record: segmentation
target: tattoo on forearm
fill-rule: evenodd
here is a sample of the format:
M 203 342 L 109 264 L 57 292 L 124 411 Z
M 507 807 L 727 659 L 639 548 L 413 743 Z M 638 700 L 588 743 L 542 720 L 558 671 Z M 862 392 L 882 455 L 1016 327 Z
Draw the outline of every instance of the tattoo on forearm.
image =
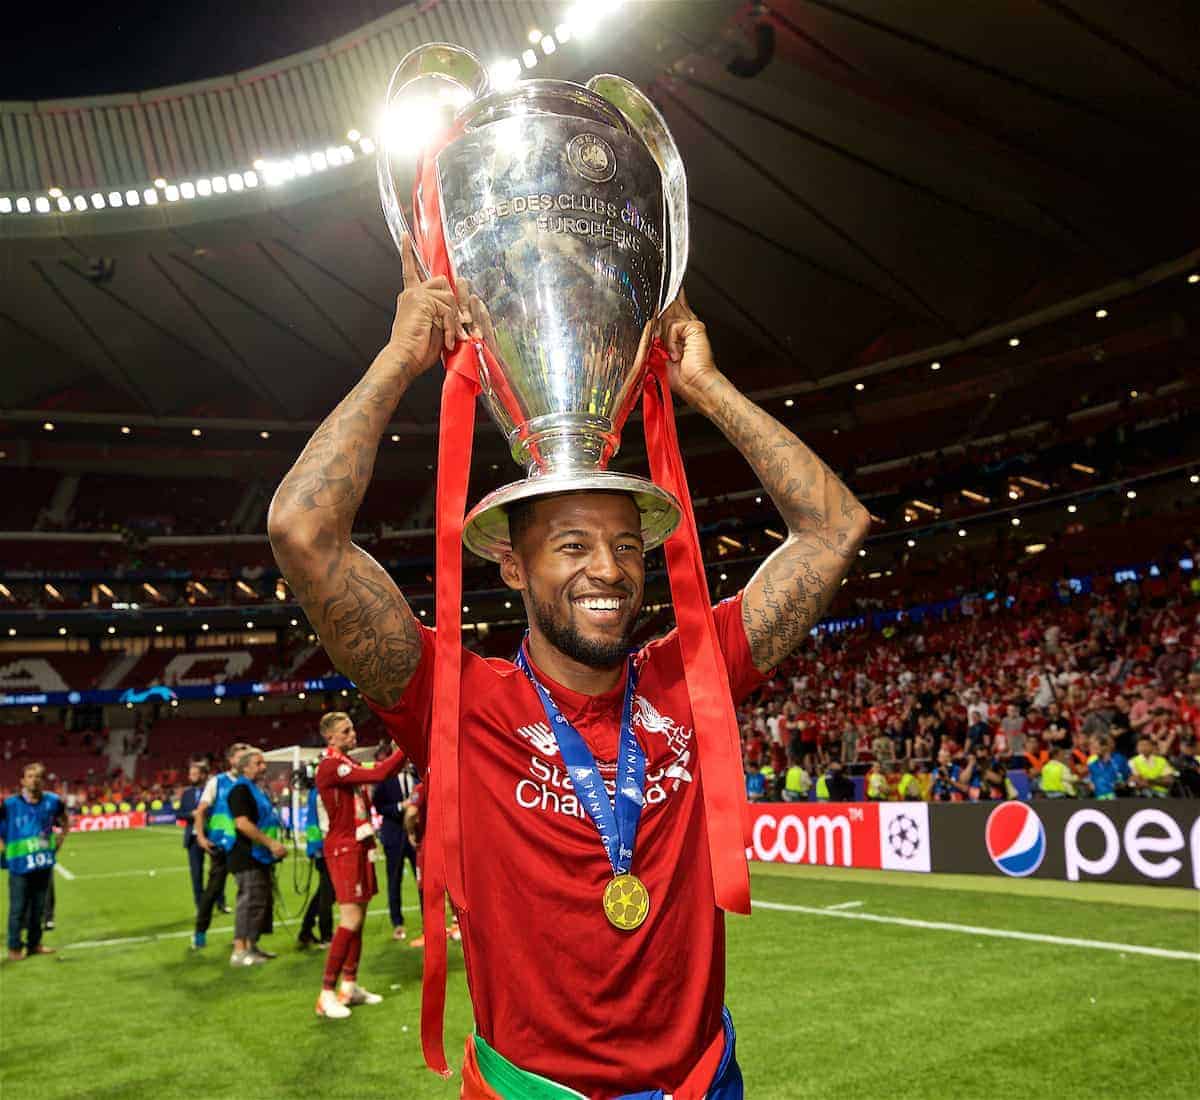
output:
M 728 381 L 718 376 L 698 398 L 701 407 L 750 464 L 789 528 L 788 539 L 763 564 L 747 586 L 743 600 L 743 621 L 756 667 L 765 672 L 796 649 L 825 612 L 850 567 L 870 525 L 868 513 L 836 475 L 787 428 L 735 390 Z

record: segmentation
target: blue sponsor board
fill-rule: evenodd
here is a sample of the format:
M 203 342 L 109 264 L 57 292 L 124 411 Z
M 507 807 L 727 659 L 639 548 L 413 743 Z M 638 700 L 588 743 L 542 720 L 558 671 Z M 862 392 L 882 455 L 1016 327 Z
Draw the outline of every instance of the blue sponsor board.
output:
M 255 682 L 243 681 L 204 685 L 183 685 L 169 688 L 158 684 L 139 689 L 0 694 L 0 706 L 60 706 L 93 705 L 200 700 L 211 700 L 215 698 L 234 699 L 252 696 L 294 694 L 301 692 L 328 692 L 352 689 L 355 685 L 345 677 L 334 676 L 309 680 Z

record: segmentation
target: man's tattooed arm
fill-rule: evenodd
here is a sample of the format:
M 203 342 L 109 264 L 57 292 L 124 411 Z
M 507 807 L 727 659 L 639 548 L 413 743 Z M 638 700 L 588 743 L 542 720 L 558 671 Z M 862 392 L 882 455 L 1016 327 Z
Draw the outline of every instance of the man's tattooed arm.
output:
M 793 653 L 827 610 L 869 530 L 869 514 L 834 473 L 788 429 L 744 396 L 716 369 L 694 377 L 685 392 L 686 399 L 716 424 L 752 467 L 788 526 L 788 536 L 751 578 L 743 594 L 742 617 L 756 668 L 765 672 Z
M 416 670 L 422 650 L 416 620 L 392 578 L 370 555 L 351 541 L 352 524 L 371 478 L 380 437 L 409 382 L 411 372 L 389 355 L 381 355 L 361 381 L 322 423 L 276 491 L 269 513 L 268 528 L 274 556 L 335 666 L 371 698 L 388 706 L 397 700 Z

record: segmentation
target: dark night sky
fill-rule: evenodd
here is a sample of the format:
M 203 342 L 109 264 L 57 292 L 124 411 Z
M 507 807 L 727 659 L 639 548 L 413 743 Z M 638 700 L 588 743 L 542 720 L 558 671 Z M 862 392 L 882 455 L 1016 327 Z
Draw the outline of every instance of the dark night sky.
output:
M 134 91 L 210 77 L 254 66 L 323 43 L 416 0 L 159 0 L 131 0 L 83 4 L 73 0 L 57 2 L 8 4 L 0 29 L 0 100 L 48 99 Z

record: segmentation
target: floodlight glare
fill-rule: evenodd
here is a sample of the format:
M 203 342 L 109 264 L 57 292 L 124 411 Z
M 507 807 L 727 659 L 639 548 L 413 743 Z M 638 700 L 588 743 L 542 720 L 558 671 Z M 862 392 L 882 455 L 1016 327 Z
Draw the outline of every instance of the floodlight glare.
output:
M 350 163 L 354 158 L 353 150 L 347 145 L 338 146 L 339 155 L 343 164 Z
M 180 185 L 180 194 L 183 199 L 188 200 L 193 199 L 196 195 L 196 188 L 194 184 L 189 181 L 186 181 Z
M 166 181 L 163 177 L 159 177 L 154 180 L 154 186 L 159 189 L 165 189 L 167 185 Z
M 48 198 L 44 196 L 38 196 L 35 200 L 35 209 L 40 213 L 47 213 L 51 211 L 50 202 Z
M 63 192 L 61 188 L 53 187 L 48 190 L 49 197 L 56 199 L 63 196 Z
M 364 155 L 370 155 L 374 153 L 376 147 L 374 141 L 369 137 L 364 137 L 360 140 L 359 145 L 361 150 Z
M 210 181 L 212 189 L 215 194 L 225 194 L 228 189 L 228 185 L 224 176 L 216 176 Z
M 522 61 L 526 69 L 533 69 L 536 65 L 538 61 L 536 53 L 531 49 L 526 49 L 521 56 Z
M 87 210 L 87 199 L 81 195 L 75 195 L 73 201 L 75 209 L 81 212 Z
M 293 157 L 292 165 L 297 175 L 304 176 L 311 174 L 312 168 L 308 157 L 302 154 Z
M 61 195 L 57 200 L 57 205 L 59 210 L 64 213 L 67 213 L 71 211 L 72 207 L 71 200 Z
M 209 179 L 201 179 L 196 182 L 196 191 L 199 196 L 204 197 L 209 197 L 212 193 L 212 187 Z
M 140 194 L 135 190 L 132 189 L 125 192 L 125 204 L 131 206 L 136 206 L 140 204 Z
M 7 197 L 0 197 L 0 214 L 7 214 L 12 212 L 13 208 L 12 200 Z
M 179 188 L 175 185 L 171 184 L 166 187 L 164 192 L 166 197 L 169 202 L 175 202 L 179 200 L 180 196 Z
M 19 213 L 29 213 L 31 210 L 31 204 L 29 198 L 25 196 L 21 196 L 16 201 L 16 208 Z
M 259 178 L 256 172 L 252 171 L 247 171 L 243 173 L 242 178 L 247 188 L 254 188 L 258 186 Z
M 99 193 L 94 193 L 89 197 L 93 207 L 98 210 L 105 208 L 106 203 L 103 195 Z
M 227 178 L 228 188 L 234 192 L 241 192 L 245 186 L 242 176 L 236 173 L 231 173 Z
M 324 153 L 317 152 L 310 155 L 310 162 L 313 169 L 319 171 L 324 171 L 328 166 L 328 161 Z
M 347 133 L 347 137 L 350 142 L 357 142 L 360 140 L 361 136 L 360 132 L 356 129 L 352 129 Z
M 541 40 L 540 44 L 543 51 L 546 55 L 553 54 L 557 47 L 555 40 L 552 36 L 546 35 Z
M 150 206 L 157 205 L 158 201 L 158 192 L 153 188 L 146 188 L 143 193 L 143 200 L 145 204 Z
M 121 207 L 123 204 L 123 200 L 120 192 L 115 191 L 108 194 L 108 202 L 111 207 Z

